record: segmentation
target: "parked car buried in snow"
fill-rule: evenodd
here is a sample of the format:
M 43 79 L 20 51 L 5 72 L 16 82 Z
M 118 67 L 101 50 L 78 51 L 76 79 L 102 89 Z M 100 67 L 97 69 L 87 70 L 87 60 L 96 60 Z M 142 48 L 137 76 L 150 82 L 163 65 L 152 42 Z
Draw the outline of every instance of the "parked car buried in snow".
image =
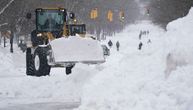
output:
M 103 49 L 103 52 L 104 56 L 110 56 L 110 49 L 107 49 L 109 48 L 105 45 L 101 45 Z

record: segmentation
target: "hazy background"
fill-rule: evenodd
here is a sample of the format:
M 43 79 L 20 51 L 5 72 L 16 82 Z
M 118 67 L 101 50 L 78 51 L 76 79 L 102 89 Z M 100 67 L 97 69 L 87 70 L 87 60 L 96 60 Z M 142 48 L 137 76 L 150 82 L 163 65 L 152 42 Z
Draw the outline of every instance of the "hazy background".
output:
M 137 3 L 133 0 L 113 0 L 109 1 L 105 0 L 14 0 L 14 2 L 3 12 L 5 13 L 0 14 L 0 24 L 7 22 L 10 25 L 0 27 L 1 30 L 13 28 L 11 30 L 18 33 L 19 34 L 27 34 L 31 32 L 31 30 L 35 29 L 34 24 L 34 20 L 28 22 L 25 18 L 27 12 L 31 12 L 34 13 L 35 8 L 42 7 L 65 7 L 67 10 L 75 12 L 78 19 L 87 25 L 87 29 L 91 34 L 95 34 L 99 37 L 104 37 L 108 35 L 112 35 L 117 32 L 121 31 L 125 26 L 136 21 L 138 19 L 139 13 L 139 8 Z M 95 8 L 99 9 L 98 10 L 98 18 L 95 20 L 91 20 L 90 17 L 90 11 Z M 108 10 L 114 11 L 113 12 L 113 20 L 114 21 L 110 22 L 107 20 L 107 14 Z M 123 10 L 125 14 L 125 19 L 123 23 L 119 19 L 119 13 L 122 9 Z M 6 5 L 11 0 L 1 0 L 0 3 L 0 9 Z
M 126 26 L 139 20 L 150 20 L 164 28 L 167 24 L 169 22 L 173 20 L 186 15 L 191 6 L 193 6 L 193 0 L 110 0 L 112 1 L 106 0 L 13 0 L 0 0 L 0 12 L 10 1 L 14 1 L 0 14 L 0 31 L 10 30 L 18 35 L 24 35 L 28 34 L 35 29 L 34 22 L 34 15 L 32 20 L 29 21 L 25 19 L 26 13 L 29 12 L 34 13 L 35 8 L 42 7 L 64 7 L 70 11 L 72 11 L 76 13 L 78 19 L 87 25 L 87 30 L 92 34 L 94 34 L 101 38 L 105 38 L 105 36 L 110 36 L 115 33 L 119 32 Z M 99 17 L 95 20 L 91 20 L 89 16 L 90 12 L 93 8 L 98 8 Z M 113 21 L 109 22 L 107 19 L 107 14 L 108 10 L 113 10 Z M 120 22 L 119 17 L 119 13 L 122 9 L 125 14 L 125 18 L 124 22 Z M 8 25 L 1 26 L 2 23 L 7 23 Z

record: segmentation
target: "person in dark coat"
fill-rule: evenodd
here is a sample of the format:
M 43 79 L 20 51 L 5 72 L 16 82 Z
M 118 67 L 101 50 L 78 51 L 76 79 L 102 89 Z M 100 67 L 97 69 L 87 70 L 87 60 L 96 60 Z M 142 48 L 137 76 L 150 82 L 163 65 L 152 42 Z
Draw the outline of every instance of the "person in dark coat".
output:
M 143 45 L 142 41 L 141 43 L 140 41 L 138 49 L 141 50 Z
M 109 40 L 108 45 L 110 48 L 114 45 L 113 44 L 111 40 Z
M 54 20 L 56 19 L 53 19 L 51 14 L 49 14 L 48 17 L 49 18 L 45 21 L 44 28 L 53 28 L 57 25 L 58 25 L 56 21 Z
M 139 40 L 141 40 L 142 34 L 141 32 L 139 35 Z
M 116 43 L 117 51 L 119 51 L 120 44 L 118 40 Z
M 147 41 L 148 44 L 151 43 L 151 39 L 148 39 L 148 43 Z

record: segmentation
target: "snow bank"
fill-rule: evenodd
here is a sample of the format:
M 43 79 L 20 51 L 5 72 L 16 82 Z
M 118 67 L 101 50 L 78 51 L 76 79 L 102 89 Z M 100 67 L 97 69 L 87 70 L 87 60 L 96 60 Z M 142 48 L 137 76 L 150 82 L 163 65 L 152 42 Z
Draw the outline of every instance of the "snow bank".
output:
M 111 56 L 107 60 L 107 62 L 104 66 L 107 68 L 102 69 L 99 73 L 92 78 L 90 80 L 83 88 L 82 101 L 82 105 L 76 110 L 129 110 L 127 109 L 136 110 L 145 110 L 143 109 L 152 110 L 188 110 L 192 108 L 190 105 L 193 98 L 193 76 L 192 71 L 193 73 L 192 65 L 188 65 L 176 68 L 172 73 L 169 78 L 166 79 L 165 76 L 164 71 L 166 67 L 166 57 L 169 52 L 174 56 L 174 62 L 176 61 L 175 59 L 181 59 L 187 61 L 192 60 L 191 49 L 192 51 L 192 38 L 191 34 L 193 15 L 193 10 L 192 8 L 188 16 L 180 19 L 169 24 L 167 28 L 167 32 L 163 34 L 163 30 L 162 30 L 150 23 L 145 22 L 138 24 L 133 25 L 129 27 L 120 34 L 117 34 L 116 37 L 112 38 L 114 42 L 119 40 L 121 45 L 120 52 L 116 52 L 115 48 L 111 49 Z M 137 48 L 139 43 L 138 36 L 140 30 L 145 30 L 150 29 L 150 35 L 147 37 L 151 38 L 152 42 L 151 44 L 143 43 L 142 51 L 138 51 Z M 186 27 L 184 31 L 182 27 Z
M 187 16 L 186 16 L 182 18 L 180 18 L 171 22 L 167 25 L 167 31 L 170 32 L 172 31 L 175 32 L 173 31 L 178 32 L 184 34 L 188 34 L 192 33 L 192 28 L 189 27 L 193 24 L 193 18 L 192 20 L 193 16 L 193 8 L 191 8 Z
M 167 32 L 165 35 L 165 36 L 167 39 L 165 41 L 167 49 L 166 49 L 168 54 L 167 57 L 167 64 L 166 73 L 169 74 L 171 70 L 175 70 L 176 68 L 176 67 L 185 65 L 189 64 L 193 64 L 193 42 L 192 44 L 193 38 L 192 34 L 193 32 L 192 26 L 193 24 L 193 8 L 191 9 L 190 9 L 189 13 L 186 17 L 180 18 L 168 24 L 167 28 Z
M 174 21 L 169 23 L 167 27 L 167 32 L 165 36 L 168 37 L 168 43 L 169 41 L 168 45 L 171 45 L 172 43 L 172 46 L 169 46 L 174 50 L 179 50 L 182 52 L 180 53 L 188 52 L 192 51 L 193 45 L 192 41 L 193 39 L 192 32 L 193 34 L 192 24 L 193 26 L 193 8 L 191 8 L 188 15 L 186 17 L 180 18 Z
M 162 85 L 164 77 L 163 73 L 164 59 L 161 53 L 163 49 L 158 49 L 164 45 L 158 41 L 163 38 L 161 37 L 163 30 L 155 26 L 149 22 L 143 22 L 141 25 L 141 23 L 130 26 L 122 33 L 116 35 L 112 40 L 114 42 L 119 40 L 121 45 L 120 52 L 116 52 L 115 48 L 111 49 L 112 55 L 107 59 L 107 63 L 103 66 L 107 67 L 100 72 L 96 75 L 85 85 L 83 89 L 82 104 L 79 109 L 82 110 L 114 110 L 112 109 L 121 110 L 126 110 L 130 109 L 139 110 L 144 108 L 149 110 L 153 109 L 151 106 L 155 105 L 154 109 L 158 108 L 158 106 L 166 104 L 164 103 L 156 106 L 154 102 L 158 103 L 160 101 L 164 102 L 162 96 L 158 97 L 156 96 L 160 91 L 158 88 Z M 144 45 L 142 51 L 138 51 L 138 45 L 140 41 L 138 37 L 140 30 L 150 30 L 149 36 L 144 36 L 142 39 L 150 38 L 152 40 L 152 44 L 147 44 L 147 42 L 143 42 Z M 168 107 L 164 105 L 162 109 Z M 153 79 L 159 79 L 159 81 L 155 80 Z M 166 98 L 170 101 L 168 97 Z M 151 87 L 153 84 L 153 88 Z

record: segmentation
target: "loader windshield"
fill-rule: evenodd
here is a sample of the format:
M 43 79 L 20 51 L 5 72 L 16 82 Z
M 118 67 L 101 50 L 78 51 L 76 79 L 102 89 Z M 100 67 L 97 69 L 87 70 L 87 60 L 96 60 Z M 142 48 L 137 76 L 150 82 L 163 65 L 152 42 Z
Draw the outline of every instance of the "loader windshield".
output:
M 63 27 L 65 20 L 65 13 L 63 11 L 57 10 L 43 10 L 39 11 L 36 11 L 37 16 L 36 20 L 37 30 L 43 32 L 49 32 L 60 31 L 64 28 Z

